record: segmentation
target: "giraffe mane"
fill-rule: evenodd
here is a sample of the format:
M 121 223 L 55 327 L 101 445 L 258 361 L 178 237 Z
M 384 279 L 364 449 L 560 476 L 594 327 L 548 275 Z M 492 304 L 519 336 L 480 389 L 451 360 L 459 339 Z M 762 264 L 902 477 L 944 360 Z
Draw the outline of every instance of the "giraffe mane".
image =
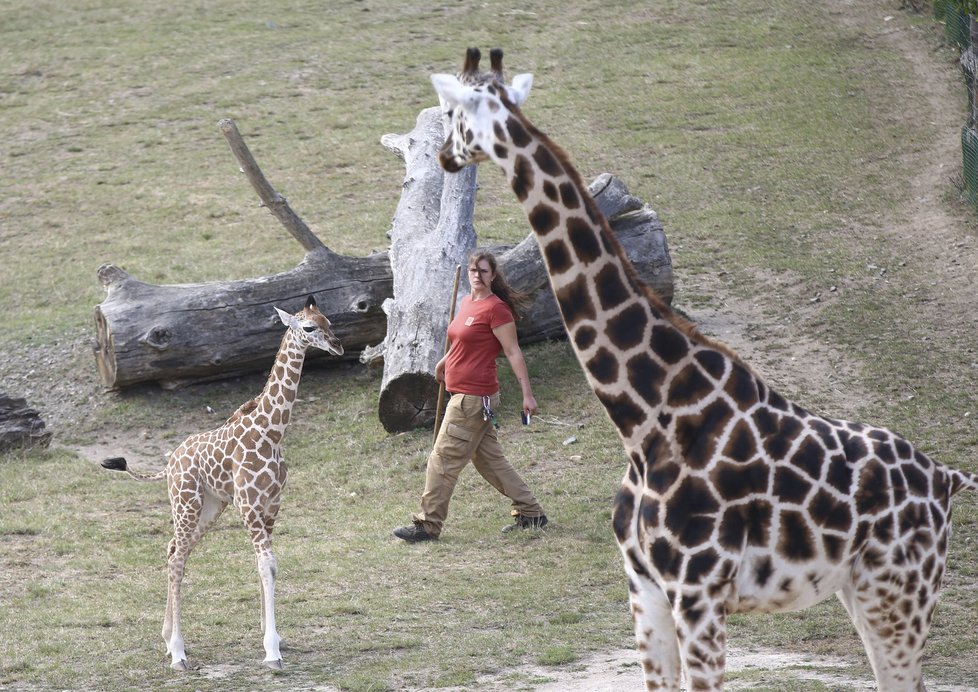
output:
M 559 161 L 575 186 L 585 205 L 589 218 L 600 226 L 602 237 L 607 244 L 620 258 L 629 283 L 642 293 L 657 312 L 665 319 L 693 342 L 717 350 L 738 363 L 757 376 L 753 368 L 725 343 L 703 334 L 693 322 L 678 314 L 640 277 L 615 234 L 611 230 L 608 220 L 598 207 L 578 171 L 562 147 L 557 144 L 525 117 L 519 107 L 509 97 L 508 91 L 499 83 L 498 95 L 504 105 L 520 122 L 526 130 L 545 144 Z

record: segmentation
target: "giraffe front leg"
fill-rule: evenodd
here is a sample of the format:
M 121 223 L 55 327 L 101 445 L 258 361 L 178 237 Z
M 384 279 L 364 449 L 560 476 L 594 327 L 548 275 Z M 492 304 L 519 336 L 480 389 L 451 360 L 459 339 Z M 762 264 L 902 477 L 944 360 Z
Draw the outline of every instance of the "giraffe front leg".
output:
M 674 607 L 674 621 L 676 625 L 680 654 L 688 688 L 703 692 L 723 690 L 726 647 L 725 638 L 725 610 L 722 599 L 718 601 L 707 597 L 701 588 L 695 588 L 689 592 L 680 594 Z
M 283 665 L 280 650 L 281 638 L 277 632 L 274 608 L 275 599 L 274 594 L 275 580 L 277 572 L 277 564 L 274 556 L 270 550 L 266 553 L 258 556 L 258 570 L 261 583 L 263 644 L 266 654 L 264 661 L 271 669 L 282 669 Z
M 646 690 L 664 690 L 676 692 L 680 691 L 681 671 L 675 625 L 670 604 L 660 586 L 646 576 L 641 575 L 626 566 L 629 579 L 630 604 L 634 622 L 636 640 L 644 673 Z
M 277 632 L 275 614 L 275 582 L 277 574 L 277 563 L 271 548 L 271 532 L 278 507 L 278 503 L 272 503 L 267 515 L 257 509 L 241 507 L 242 516 L 251 536 L 256 555 L 257 569 L 260 582 L 261 618 L 265 656 L 264 663 L 272 669 L 281 669 L 283 665 L 280 650 L 281 638 Z

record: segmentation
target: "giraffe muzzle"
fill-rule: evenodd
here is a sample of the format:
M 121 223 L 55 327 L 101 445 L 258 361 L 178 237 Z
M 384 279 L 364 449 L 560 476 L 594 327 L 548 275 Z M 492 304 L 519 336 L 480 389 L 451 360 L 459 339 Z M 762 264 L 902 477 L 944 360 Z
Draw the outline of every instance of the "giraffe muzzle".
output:
M 450 154 L 443 151 L 439 153 L 439 162 L 441 166 L 446 172 L 453 173 L 460 172 L 466 165 Z

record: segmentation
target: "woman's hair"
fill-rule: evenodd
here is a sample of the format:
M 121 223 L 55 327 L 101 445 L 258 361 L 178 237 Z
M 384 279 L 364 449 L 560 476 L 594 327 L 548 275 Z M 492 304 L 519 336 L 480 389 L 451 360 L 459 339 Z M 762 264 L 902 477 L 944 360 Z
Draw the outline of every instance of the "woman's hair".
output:
M 491 252 L 477 250 L 470 255 L 468 265 L 477 267 L 479 262 L 485 260 L 488 264 L 494 275 L 490 288 L 493 293 L 506 303 L 513 314 L 516 321 L 521 320 L 533 301 L 530 295 L 516 289 L 509 285 L 505 277 L 499 269 L 495 257 Z

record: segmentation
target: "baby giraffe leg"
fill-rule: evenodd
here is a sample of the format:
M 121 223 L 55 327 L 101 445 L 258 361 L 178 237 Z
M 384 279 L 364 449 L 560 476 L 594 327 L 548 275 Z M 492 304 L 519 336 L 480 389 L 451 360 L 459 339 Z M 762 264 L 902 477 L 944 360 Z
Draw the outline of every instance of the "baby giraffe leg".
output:
M 163 637 L 166 644 L 167 651 L 171 656 L 171 669 L 184 671 L 188 669 L 185 649 L 185 645 L 181 629 L 181 587 L 188 553 L 176 537 L 171 541 L 168 562 L 168 585 L 167 604 L 163 629 Z
M 275 581 L 277 573 L 277 564 L 271 548 L 271 526 L 274 522 L 274 517 L 266 517 L 260 510 L 242 508 L 242 516 L 249 529 L 256 555 L 258 573 L 260 582 L 261 606 L 261 617 L 263 636 L 263 644 L 266 655 L 264 661 L 270 668 L 281 669 L 283 665 L 280 650 L 281 638 L 276 630 L 275 609 Z
M 171 667 L 175 670 L 188 670 L 184 641 L 181 629 L 181 589 L 187 560 L 191 549 L 199 538 L 203 511 L 205 503 L 199 493 L 196 481 L 191 477 L 183 479 L 180 484 L 173 484 L 169 487 L 174 530 L 174 536 L 169 545 L 167 565 L 168 579 L 167 604 L 163 628 L 163 637 L 166 643 L 167 651 L 171 656 Z M 213 522 L 213 511 L 208 511 L 209 520 Z
M 212 496 L 205 494 L 196 501 L 181 505 L 178 512 L 174 512 L 175 522 L 175 536 L 170 542 L 168 554 L 168 595 L 162 635 L 172 659 L 171 667 L 177 670 L 187 670 L 187 664 L 183 638 L 180 626 L 181 588 L 187 560 L 191 551 L 205 533 L 217 520 L 227 504 Z
M 170 541 L 167 555 L 168 575 L 167 599 L 163 625 L 161 634 L 165 644 L 167 654 L 171 653 L 171 641 L 173 630 L 174 596 L 173 589 L 169 586 L 172 581 L 169 575 L 172 555 L 174 554 L 176 540 L 175 538 Z
M 266 654 L 264 661 L 271 668 L 279 669 L 283 667 L 280 649 L 281 637 L 277 634 L 274 607 L 275 603 L 274 590 L 277 567 L 275 556 L 269 551 L 258 556 L 257 561 L 262 590 L 262 598 L 263 644 Z

